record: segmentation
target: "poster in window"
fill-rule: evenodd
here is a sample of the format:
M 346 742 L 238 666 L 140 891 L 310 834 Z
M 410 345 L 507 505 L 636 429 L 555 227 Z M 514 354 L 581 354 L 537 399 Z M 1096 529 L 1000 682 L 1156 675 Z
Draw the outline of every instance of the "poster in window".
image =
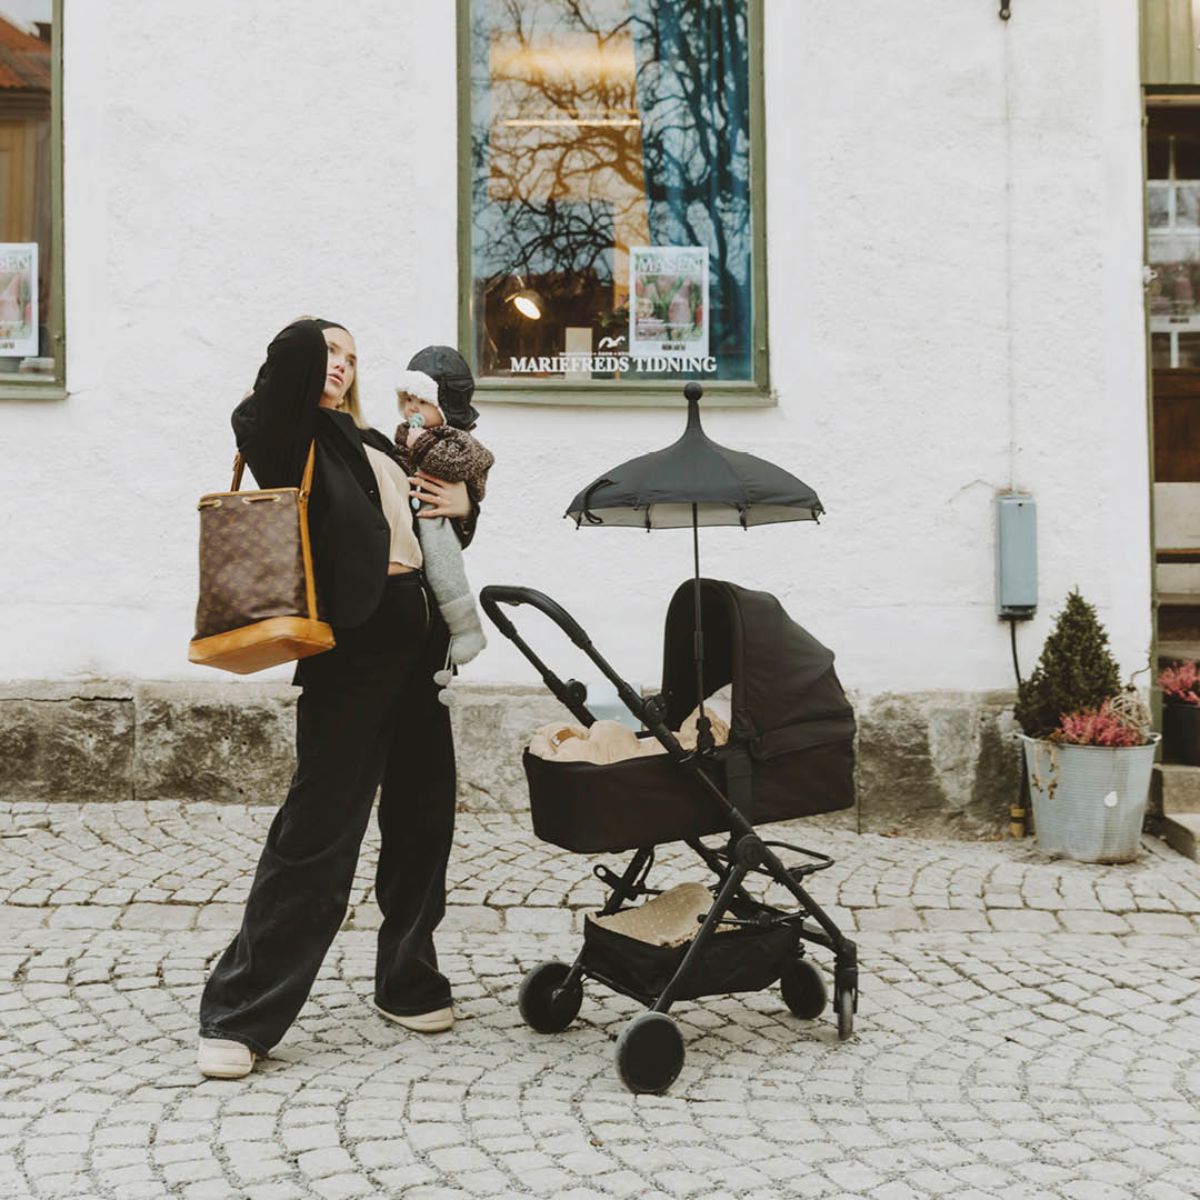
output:
M 686 359 L 708 357 L 708 251 L 707 247 L 644 246 L 630 248 L 630 324 L 629 351 L 632 357 L 665 359 L 670 362 Z
M 38 352 L 38 243 L 0 243 L 0 357 L 36 357 Z

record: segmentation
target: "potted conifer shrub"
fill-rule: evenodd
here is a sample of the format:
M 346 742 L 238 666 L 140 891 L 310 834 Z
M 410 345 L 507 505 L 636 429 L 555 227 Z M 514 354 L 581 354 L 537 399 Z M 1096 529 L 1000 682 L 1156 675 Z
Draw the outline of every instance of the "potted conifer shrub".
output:
M 1200 766 L 1200 666 L 1194 661 L 1176 663 L 1160 672 L 1158 682 L 1164 698 L 1162 719 L 1164 756 L 1169 761 L 1191 765 Z
M 1150 713 L 1133 692 L 1121 690 L 1118 667 L 1108 648 L 1108 637 L 1093 607 L 1076 591 L 1072 591 L 1050 634 L 1032 676 L 1020 685 L 1015 713 L 1022 730 L 1038 848 L 1047 852 L 1087 862 L 1121 862 L 1137 858 L 1158 735 L 1150 732 Z

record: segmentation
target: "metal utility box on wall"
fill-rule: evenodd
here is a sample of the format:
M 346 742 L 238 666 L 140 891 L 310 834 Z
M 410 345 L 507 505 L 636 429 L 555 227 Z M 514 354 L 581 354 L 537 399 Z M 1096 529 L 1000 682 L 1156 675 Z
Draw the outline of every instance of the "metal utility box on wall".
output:
M 1008 493 L 996 496 L 996 581 L 997 613 L 1000 618 L 1018 620 L 1029 619 L 1034 616 L 1037 604 L 1037 564 L 1036 503 L 1030 494 Z

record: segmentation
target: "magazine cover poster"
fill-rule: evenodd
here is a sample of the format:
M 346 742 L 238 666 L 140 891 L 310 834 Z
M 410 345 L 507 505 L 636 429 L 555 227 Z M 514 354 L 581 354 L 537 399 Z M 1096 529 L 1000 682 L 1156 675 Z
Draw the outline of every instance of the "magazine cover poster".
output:
M 678 359 L 708 356 L 708 249 L 704 247 L 666 247 L 630 247 L 631 294 L 629 350 L 632 357 Z
M 38 294 L 38 243 L 0 243 L 0 357 L 33 357 L 38 355 Z

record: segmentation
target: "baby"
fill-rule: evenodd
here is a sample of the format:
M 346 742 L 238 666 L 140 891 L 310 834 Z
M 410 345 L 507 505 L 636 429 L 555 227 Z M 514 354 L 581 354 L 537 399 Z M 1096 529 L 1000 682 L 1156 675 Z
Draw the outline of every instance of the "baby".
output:
M 421 471 L 449 482 L 465 482 L 470 499 L 478 506 L 485 493 L 487 473 L 494 462 L 494 456 L 466 431 L 449 425 L 438 403 L 438 384 L 422 371 L 406 370 L 397 387 L 397 396 L 403 420 L 396 429 L 395 444 L 411 475 Z M 449 662 L 458 665 L 471 661 L 487 643 L 464 569 L 461 547 L 446 519 L 422 521 L 420 532 L 425 574 L 451 636 L 449 648 Z

